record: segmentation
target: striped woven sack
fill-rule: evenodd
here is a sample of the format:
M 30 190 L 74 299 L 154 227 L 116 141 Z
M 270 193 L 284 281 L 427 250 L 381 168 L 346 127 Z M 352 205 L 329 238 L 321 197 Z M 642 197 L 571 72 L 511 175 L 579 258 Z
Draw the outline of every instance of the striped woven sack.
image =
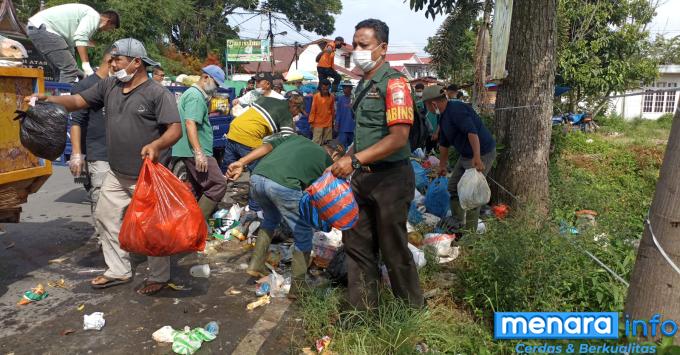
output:
M 335 177 L 330 171 L 327 171 L 304 191 L 309 193 L 312 204 L 317 210 L 321 218 L 327 222 L 333 227 L 342 230 L 351 229 L 356 223 L 358 219 L 358 206 L 354 197 L 350 184 L 347 180 Z
M 311 197 L 309 193 L 305 191 L 299 203 L 299 212 L 302 219 L 315 229 L 324 232 L 330 232 L 332 228 L 330 224 L 321 218 L 316 207 L 312 203 Z

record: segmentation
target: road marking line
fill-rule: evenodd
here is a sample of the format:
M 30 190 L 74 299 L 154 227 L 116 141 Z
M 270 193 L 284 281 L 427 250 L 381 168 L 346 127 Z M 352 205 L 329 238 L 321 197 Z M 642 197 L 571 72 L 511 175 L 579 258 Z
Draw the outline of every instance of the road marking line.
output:
M 287 298 L 275 298 L 271 304 L 267 305 L 267 309 L 254 325 L 250 332 L 244 337 L 233 352 L 232 354 L 245 355 L 255 355 L 259 350 L 270 335 L 272 331 L 279 323 L 283 315 L 290 305 L 291 303 Z

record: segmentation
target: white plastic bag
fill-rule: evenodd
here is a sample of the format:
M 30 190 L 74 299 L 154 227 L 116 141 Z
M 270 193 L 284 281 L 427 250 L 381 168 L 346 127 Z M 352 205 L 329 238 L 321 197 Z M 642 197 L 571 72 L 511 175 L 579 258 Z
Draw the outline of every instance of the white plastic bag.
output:
M 172 326 L 166 325 L 154 332 L 152 335 L 153 340 L 154 340 L 158 342 L 165 342 L 172 343 L 173 341 L 173 333 L 176 331 L 171 327 Z
M 466 210 L 474 209 L 482 206 L 486 204 L 490 201 L 491 192 L 487 182 L 485 176 L 474 168 L 466 169 L 466 170 L 458 183 L 457 188 L 461 207 Z
M 82 317 L 84 318 L 83 325 L 83 330 L 100 330 L 104 327 L 105 323 L 104 314 L 103 312 L 95 312 L 89 315 L 86 314 Z
M 326 233 L 318 231 L 313 234 L 313 242 L 312 257 L 314 264 L 322 268 L 327 267 L 339 249 L 342 245 L 342 233 L 340 230 L 333 228 L 330 232 Z
M 408 247 L 412 254 L 413 259 L 416 266 L 419 269 L 426 265 L 426 258 L 424 252 L 416 247 L 410 243 L 408 243 Z
M 449 256 L 451 253 L 451 244 L 455 238 L 455 235 L 451 234 L 428 233 L 424 236 L 423 243 L 424 246 L 433 248 L 438 256 Z

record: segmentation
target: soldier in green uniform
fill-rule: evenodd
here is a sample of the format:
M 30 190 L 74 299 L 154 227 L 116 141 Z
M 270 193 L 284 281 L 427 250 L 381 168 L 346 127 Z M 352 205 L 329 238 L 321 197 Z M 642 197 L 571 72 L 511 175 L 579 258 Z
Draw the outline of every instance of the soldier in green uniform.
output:
M 415 182 L 414 174 L 409 164 L 410 149 L 408 141 L 410 129 L 414 122 L 413 99 L 409 84 L 404 75 L 391 68 L 385 58 L 387 51 L 389 28 L 384 22 L 374 19 L 368 19 L 356 24 L 353 40 L 353 61 L 365 73 L 355 91 L 354 109 L 356 121 L 354 145 L 347 155 L 334 164 L 331 169 L 334 176 L 345 177 L 352 175 L 352 188 L 359 207 L 359 219 L 354 228 L 343 233 L 343 241 L 348 258 L 347 262 L 350 302 L 356 309 L 369 309 L 377 307 L 380 274 L 378 261 L 382 258 L 386 266 L 394 295 L 416 308 L 423 307 L 423 297 L 415 264 L 408 246 L 406 224 L 409 205 L 414 196 Z

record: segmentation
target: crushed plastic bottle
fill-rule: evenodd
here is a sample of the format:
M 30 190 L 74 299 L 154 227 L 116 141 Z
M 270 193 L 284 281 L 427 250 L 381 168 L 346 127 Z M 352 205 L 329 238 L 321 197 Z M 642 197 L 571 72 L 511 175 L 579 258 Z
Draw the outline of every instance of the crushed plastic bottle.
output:
M 211 321 L 204 327 L 206 330 L 214 336 L 218 335 L 219 331 L 219 326 L 217 322 L 213 321 Z

